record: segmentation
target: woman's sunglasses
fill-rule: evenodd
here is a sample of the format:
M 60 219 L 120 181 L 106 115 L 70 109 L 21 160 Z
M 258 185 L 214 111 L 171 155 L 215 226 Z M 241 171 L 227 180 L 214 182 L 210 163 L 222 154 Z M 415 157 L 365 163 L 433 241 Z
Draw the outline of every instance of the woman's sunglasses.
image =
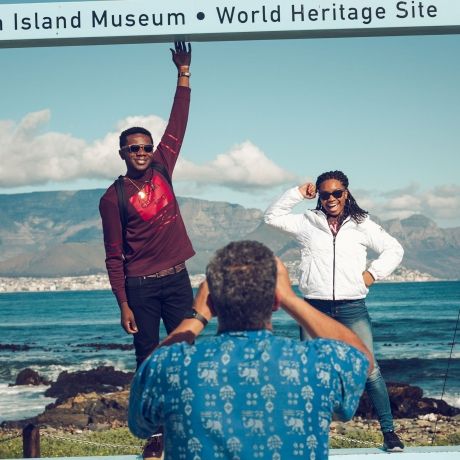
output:
M 334 192 L 320 192 L 319 194 L 319 198 L 324 201 L 328 200 L 332 194 L 333 198 L 340 199 L 345 191 L 346 190 L 340 189 L 337 190 L 332 191 Z

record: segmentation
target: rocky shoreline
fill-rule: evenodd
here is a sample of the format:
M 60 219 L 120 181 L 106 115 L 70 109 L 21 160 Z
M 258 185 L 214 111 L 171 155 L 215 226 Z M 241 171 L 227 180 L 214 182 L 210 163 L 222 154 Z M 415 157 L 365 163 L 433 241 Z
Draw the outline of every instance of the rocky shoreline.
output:
M 125 427 L 130 385 L 133 373 L 118 371 L 111 367 L 101 367 L 88 371 L 62 372 L 56 381 L 52 383 L 44 395 L 57 398 L 55 402 L 47 406 L 43 413 L 29 419 L 3 422 L 0 426 L 2 433 L 16 433 L 28 423 L 33 423 L 53 432 L 61 432 L 76 433 L 88 430 L 97 431 Z M 423 392 L 419 387 L 398 383 L 387 383 L 390 399 L 398 431 L 407 444 L 428 445 L 432 442 L 435 430 L 438 438 L 445 439 L 457 435 L 460 439 L 460 409 L 449 405 L 441 400 L 423 397 Z M 331 426 L 331 437 L 352 439 L 357 436 L 370 440 L 362 442 L 359 447 L 367 447 L 380 444 L 378 423 L 374 418 L 369 398 L 364 393 L 354 419 L 348 423 L 333 422 Z M 43 383 L 43 378 L 31 369 L 21 371 L 15 383 L 34 385 Z

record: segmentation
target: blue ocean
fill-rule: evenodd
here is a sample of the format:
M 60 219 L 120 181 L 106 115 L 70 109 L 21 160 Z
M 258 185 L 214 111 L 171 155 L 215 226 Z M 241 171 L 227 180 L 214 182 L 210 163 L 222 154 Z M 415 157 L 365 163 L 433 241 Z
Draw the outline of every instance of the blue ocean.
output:
M 131 371 L 135 368 L 134 351 L 119 346 L 131 344 L 131 337 L 125 334 L 119 323 L 119 311 L 111 291 L 67 291 L 63 292 L 18 293 L 0 294 L 0 421 L 21 419 L 40 413 L 53 399 L 43 397 L 47 386 L 29 387 L 10 387 L 20 370 L 29 367 L 54 381 L 61 371 L 89 370 L 101 365 L 111 365 L 120 370 Z M 444 391 L 444 400 L 460 408 L 460 329 L 454 339 L 460 308 L 460 281 L 454 282 L 397 283 L 380 283 L 372 287 L 367 303 L 373 323 L 376 354 L 386 380 L 421 386 L 425 396 L 439 398 Z M 299 337 L 297 324 L 281 310 L 274 315 L 275 333 L 291 337 Z M 213 320 L 202 336 L 215 334 L 216 325 Z

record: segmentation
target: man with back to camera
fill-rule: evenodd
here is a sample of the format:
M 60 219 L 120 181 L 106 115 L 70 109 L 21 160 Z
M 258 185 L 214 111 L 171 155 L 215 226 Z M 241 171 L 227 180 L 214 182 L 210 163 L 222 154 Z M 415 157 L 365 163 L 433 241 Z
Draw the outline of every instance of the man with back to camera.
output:
M 310 306 L 292 291 L 287 270 L 265 245 L 252 241 L 232 242 L 217 252 L 207 267 L 206 280 L 200 287 L 192 313 L 162 342 L 164 346 L 154 351 L 138 370 L 132 382 L 128 418 L 129 427 L 136 436 L 146 438 L 164 425 L 165 459 L 216 459 L 220 458 L 261 459 L 306 458 L 327 459 L 329 427 L 333 411 L 346 420 L 353 416 L 373 364 L 371 355 L 360 339 L 349 329 Z M 316 339 L 303 342 L 273 335 L 271 315 L 280 306 Z M 213 316 L 217 316 L 218 332 L 216 336 L 192 343 Z
M 193 302 L 193 294 L 185 263 L 195 253 L 187 233 L 171 183 L 171 178 L 183 140 L 188 118 L 190 99 L 190 80 L 191 45 L 175 41 L 175 49 L 171 49 L 173 61 L 178 71 L 177 87 L 168 124 L 159 144 L 155 149 L 151 133 L 143 127 L 131 127 L 120 134 L 120 158 L 126 162 L 127 173 L 117 181 L 124 197 L 119 198 L 116 183 L 112 184 L 101 198 L 99 207 L 102 220 L 107 269 L 112 289 L 119 305 L 121 314 L 121 325 L 128 334 L 133 334 L 137 367 L 159 343 L 160 318 L 169 334 L 180 323 Z M 144 458 L 150 457 L 148 451 L 162 452 L 161 442 L 159 437 L 144 450 Z M 146 99 L 139 87 L 138 96 L 141 101 Z M 125 229 L 122 224 L 123 216 L 127 216 Z

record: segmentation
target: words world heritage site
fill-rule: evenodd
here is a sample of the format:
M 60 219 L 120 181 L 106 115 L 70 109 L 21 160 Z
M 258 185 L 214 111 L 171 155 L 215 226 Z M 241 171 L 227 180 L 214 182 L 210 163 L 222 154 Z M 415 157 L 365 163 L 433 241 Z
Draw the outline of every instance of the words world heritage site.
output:
M 359 8 L 336 2 L 331 3 L 323 7 L 314 7 L 303 4 L 279 4 L 273 7 L 263 4 L 256 9 L 243 9 L 236 6 L 216 6 L 214 11 L 219 24 L 272 23 L 288 22 L 293 24 L 300 23 L 333 22 L 339 27 L 342 22 L 357 22 L 365 25 L 369 25 L 385 19 L 389 17 L 402 20 L 411 19 L 436 18 L 439 12 L 436 5 L 413 0 L 394 2 L 391 6 L 371 3 L 367 6 Z M 113 28 L 130 28 L 134 27 L 153 28 L 175 26 L 186 26 L 191 20 L 206 21 L 206 14 L 201 11 L 197 11 L 194 18 L 190 18 L 182 11 L 138 12 L 134 13 L 128 12 L 122 14 L 104 9 L 100 10 L 85 11 L 84 16 L 80 10 L 69 16 L 63 15 L 50 16 L 44 15 L 39 12 L 28 12 L 24 14 L 15 11 L 9 19 L 0 17 L 0 31 L 7 29 L 7 22 L 15 30 L 57 30 L 88 28 L 96 29 Z

